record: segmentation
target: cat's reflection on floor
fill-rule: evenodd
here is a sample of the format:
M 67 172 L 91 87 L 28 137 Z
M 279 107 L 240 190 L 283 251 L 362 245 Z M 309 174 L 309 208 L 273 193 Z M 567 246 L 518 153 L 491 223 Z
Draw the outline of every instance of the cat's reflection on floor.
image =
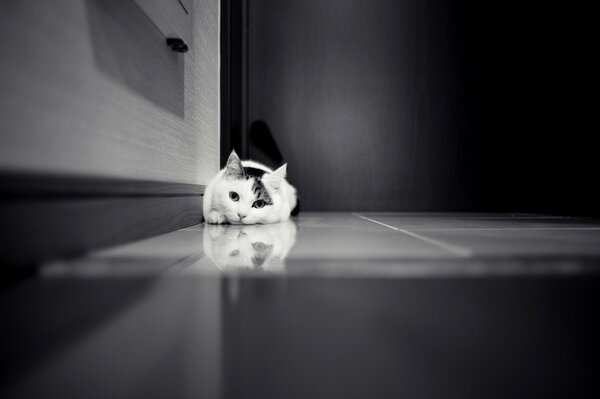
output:
M 297 227 L 294 222 L 289 220 L 281 223 L 258 225 L 206 225 L 204 229 L 204 251 L 206 255 L 221 271 L 252 270 L 270 272 L 285 272 L 285 259 L 288 253 L 295 243 Z

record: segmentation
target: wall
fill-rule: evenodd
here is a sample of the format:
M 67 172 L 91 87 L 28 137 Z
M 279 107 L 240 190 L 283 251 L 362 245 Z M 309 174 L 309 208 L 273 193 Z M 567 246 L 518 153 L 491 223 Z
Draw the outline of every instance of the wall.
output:
M 442 2 L 433 0 L 287 0 L 251 0 L 249 4 L 249 124 L 258 120 L 265 121 L 288 164 L 290 179 L 298 186 L 304 210 L 469 210 L 579 213 L 596 212 L 599 199 L 591 184 L 595 177 L 593 134 L 598 125 L 585 93 L 593 74 L 590 59 L 593 35 L 585 30 L 590 9 L 553 6 L 535 1 L 525 1 L 517 7 L 471 1 Z M 261 158 L 263 154 L 250 142 L 250 156 Z
M 193 38 L 190 52 L 184 55 L 170 51 L 158 30 L 133 1 L 86 0 L 81 1 L 54 0 L 50 1 L 15 0 L 0 2 L 0 171 L 8 171 L 113 177 L 187 183 L 206 184 L 218 168 L 219 141 L 219 0 L 196 0 L 193 11 Z
M 298 1 L 263 0 L 251 2 L 250 25 L 250 119 L 266 121 L 289 164 L 289 176 L 299 188 L 304 209 L 337 210 L 386 210 L 455 207 L 469 198 L 463 136 L 458 134 L 461 127 L 461 92 L 458 87 L 461 72 L 455 54 L 460 45 L 452 34 L 454 21 L 445 14 L 445 7 L 426 1 Z

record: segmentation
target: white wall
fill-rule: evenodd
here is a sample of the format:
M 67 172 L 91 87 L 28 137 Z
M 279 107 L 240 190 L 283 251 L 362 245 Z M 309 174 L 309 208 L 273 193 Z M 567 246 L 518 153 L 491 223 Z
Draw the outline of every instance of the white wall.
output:
M 157 29 L 133 1 L 8 0 L 0 2 L 0 171 L 21 171 L 101 176 L 206 184 L 218 168 L 219 140 L 219 0 L 195 0 L 193 14 L 193 38 L 190 51 L 184 55 L 172 52 Z

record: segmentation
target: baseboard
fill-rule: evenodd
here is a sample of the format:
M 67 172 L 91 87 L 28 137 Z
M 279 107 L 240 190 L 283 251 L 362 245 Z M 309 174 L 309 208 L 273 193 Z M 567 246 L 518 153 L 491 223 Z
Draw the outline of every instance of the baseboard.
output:
M 0 174 L 0 260 L 3 266 L 34 266 L 53 259 L 80 256 L 92 250 L 108 247 L 168 232 L 202 222 L 202 197 L 205 186 L 190 184 L 120 179 L 11 173 Z

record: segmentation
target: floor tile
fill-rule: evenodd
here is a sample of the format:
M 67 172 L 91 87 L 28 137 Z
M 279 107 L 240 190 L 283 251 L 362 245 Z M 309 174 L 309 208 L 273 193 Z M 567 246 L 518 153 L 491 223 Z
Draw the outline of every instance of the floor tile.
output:
M 358 213 L 363 216 L 398 229 L 413 230 L 462 229 L 479 229 L 483 230 L 494 229 L 505 229 L 509 230 L 526 229 L 592 229 L 600 230 L 600 219 L 590 218 L 531 216 L 516 216 L 496 214 L 480 214 L 476 215 L 468 214 L 453 214 L 449 213 L 439 214 L 400 214 Z
M 172 269 L 178 270 L 194 263 L 204 257 L 203 246 L 203 228 L 196 229 L 184 229 L 127 244 L 93 252 L 89 256 L 81 258 L 51 262 L 42 266 L 41 273 L 47 276 L 68 274 L 81 276 L 108 275 L 122 276 L 131 275 L 150 275 L 167 272 Z
M 3 294 L 0 306 L 3 331 L 0 349 L 4 366 L 0 372 L 0 397 L 5 398 L 189 398 L 345 398 L 451 397 L 466 398 L 546 397 L 599 397 L 596 367 L 599 351 L 597 318 L 600 295 L 598 276 L 421 279 L 281 278 L 216 278 L 181 276 L 177 278 L 93 278 L 32 279 Z
M 564 230 L 558 229 L 536 230 L 432 230 L 428 231 L 418 230 L 418 234 L 425 237 L 468 248 L 472 251 L 474 256 L 523 257 L 521 256 L 548 258 L 559 256 L 571 256 L 575 257 L 586 256 L 600 257 L 600 230 Z

